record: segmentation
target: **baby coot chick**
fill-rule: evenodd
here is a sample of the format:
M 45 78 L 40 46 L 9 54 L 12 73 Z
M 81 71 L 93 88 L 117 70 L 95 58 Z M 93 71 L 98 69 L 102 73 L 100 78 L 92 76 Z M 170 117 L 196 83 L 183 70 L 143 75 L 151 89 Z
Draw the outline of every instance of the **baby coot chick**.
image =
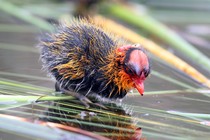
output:
M 127 44 L 120 38 L 115 36 L 103 28 L 103 25 L 100 26 L 91 20 L 83 19 L 75 19 L 69 24 L 64 24 L 60 25 L 56 32 L 51 34 L 46 35 L 41 38 L 39 45 L 41 52 L 41 59 L 43 63 L 43 67 L 47 70 L 50 75 L 56 79 L 56 90 L 68 94 L 72 95 L 78 98 L 88 107 L 91 102 L 87 97 L 90 96 L 98 96 L 110 99 L 119 99 L 124 97 L 131 88 L 136 88 L 141 95 L 143 95 L 144 89 L 144 81 L 150 73 L 150 65 L 148 57 L 143 49 L 138 45 L 131 45 Z

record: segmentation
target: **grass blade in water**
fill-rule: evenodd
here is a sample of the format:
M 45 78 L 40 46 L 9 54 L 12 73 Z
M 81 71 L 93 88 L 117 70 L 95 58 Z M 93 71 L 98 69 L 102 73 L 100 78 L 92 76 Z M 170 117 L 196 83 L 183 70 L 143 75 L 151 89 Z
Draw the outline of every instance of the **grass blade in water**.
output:
M 67 100 L 74 99 L 74 97 L 70 96 L 62 96 L 58 97 L 54 96 L 21 96 L 5 95 L 0 95 L 0 110 L 5 110 L 11 108 L 13 108 L 25 105 L 31 104 L 35 102 L 42 101 L 48 101 L 63 100 Z
M 40 28 L 48 31 L 52 31 L 52 26 L 43 20 L 34 16 L 30 13 L 27 11 L 16 6 L 9 2 L 4 0 L 0 0 L 0 10 L 1 10 L 10 14 L 20 19 L 22 19 L 22 20 L 34 25 Z
M 210 87 L 210 83 L 209 79 L 199 72 L 194 68 L 182 60 L 171 53 L 162 48 L 153 42 L 141 36 L 129 29 L 111 20 L 104 18 L 101 16 L 95 16 L 94 20 L 98 23 L 104 26 L 104 27 L 108 29 L 112 32 L 118 35 L 120 35 L 129 41 L 133 43 L 138 43 L 140 42 L 142 46 L 148 50 L 152 53 L 164 60 L 170 64 L 176 66 L 176 68 L 182 71 L 191 77 L 195 80 L 204 85 L 208 87 Z M 127 32 L 126 33 L 126 34 L 123 33 Z
M 174 48 L 176 49 L 184 55 L 185 55 L 189 56 L 192 60 L 208 71 L 209 71 L 210 67 L 210 59 L 198 50 L 193 46 L 188 43 L 180 37 L 165 26 L 154 19 L 145 14 L 138 14 L 134 12 L 132 12 L 132 10 L 125 7 L 121 5 L 113 4 L 112 5 L 106 6 L 106 11 L 116 17 L 120 18 L 120 19 L 144 29 L 149 32 L 158 37 L 169 44 Z

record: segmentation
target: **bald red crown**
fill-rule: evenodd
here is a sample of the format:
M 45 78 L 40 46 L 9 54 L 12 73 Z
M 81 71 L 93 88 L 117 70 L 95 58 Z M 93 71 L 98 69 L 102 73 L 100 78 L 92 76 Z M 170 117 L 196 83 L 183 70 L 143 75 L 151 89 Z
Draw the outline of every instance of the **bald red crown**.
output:
M 143 50 L 139 45 L 126 45 L 128 46 L 123 46 L 118 48 L 117 51 L 124 53 L 125 57 L 124 55 L 123 60 L 124 58 L 123 63 L 124 71 L 129 75 L 131 80 L 133 83 L 133 87 L 137 89 L 141 95 L 143 95 L 144 89 L 144 83 L 143 83 L 146 78 L 150 72 L 150 69 L 149 60 L 147 56 Z

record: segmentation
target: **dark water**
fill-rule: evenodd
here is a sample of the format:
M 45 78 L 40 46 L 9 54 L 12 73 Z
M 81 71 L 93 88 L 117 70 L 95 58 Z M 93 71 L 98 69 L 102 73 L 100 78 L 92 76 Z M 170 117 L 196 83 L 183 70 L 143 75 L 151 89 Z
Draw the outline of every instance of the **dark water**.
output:
M 210 111 L 209 107 L 210 103 L 209 99 L 210 91 L 208 91 L 204 94 L 192 92 L 185 92 L 187 88 L 160 78 L 152 74 L 145 84 L 145 92 L 154 91 L 177 90 L 182 90 L 181 92 L 172 94 L 167 93 L 165 94 L 152 94 L 146 93 L 143 97 L 139 95 L 133 95 L 126 97 L 123 101 L 124 104 L 122 110 L 132 112 L 133 118 L 137 118 L 137 125 L 141 127 L 143 131 L 143 136 L 149 139 L 159 140 L 168 139 L 210 139 L 210 127 L 199 123 L 206 121 L 210 121 L 209 115 Z M 39 56 L 38 49 L 35 47 L 38 41 L 38 37 L 41 31 L 31 26 L 35 30 L 28 32 L 0 32 L 0 78 L 2 78 L 49 88 L 54 90 L 54 82 L 49 79 L 46 75 L 46 73 L 41 70 L 41 64 L 39 60 Z M 173 69 L 159 62 L 152 58 L 152 69 L 179 81 L 182 82 L 195 89 L 206 89 L 189 78 Z M 0 13 L 0 24 L 9 24 L 14 25 L 29 26 L 29 25 L 5 14 Z M 207 117 L 183 116 L 173 114 L 167 111 L 174 111 L 186 113 L 204 114 L 208 114 Z M 29 115 L 22 115 L 13 112 L 1 111 L 4 113 L 24 117 L 33 117 Z M 30 112 L 31 106 L 27 106 L 27 109 L 18 109 L 23 111 Z M 210 53 L 207 53 L 210 57 Z M 208 72 L 205 73 L 207 76 Z

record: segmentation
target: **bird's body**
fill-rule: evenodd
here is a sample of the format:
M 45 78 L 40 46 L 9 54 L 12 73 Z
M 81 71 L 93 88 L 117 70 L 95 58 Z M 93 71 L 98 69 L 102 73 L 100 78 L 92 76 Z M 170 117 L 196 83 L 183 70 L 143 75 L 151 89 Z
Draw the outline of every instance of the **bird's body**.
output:
M 138 79 L 135 81 L 139 82 L 143 81 L 149 73 L 150 68 L 148 59 L 146 55 L 142 49 L 137 46 L 133 45 L 125 45 L 125 41 L 119 38 L 115 37 L 111 34 L 103 29 L 92 22 L 87 20 L 83 20 L 75 20 L 70 24 L 64 24 L 58 29 L 56 33 L 47 36 L 42 38 L 39 45 L 41 49 L 41 57 L 43 64 L 44 68 L 56 79 L 57 83 L 57 90 L 66 91 L 73 91 L 77 94 L 84 96 L 95 95 L 111 99 L 123 98 L 126 94 L 131 88 L 137 88 L 134 83 L 132 79 Z M 135 74 L 135 66 L 131 68 L 126 64 L 130 64 L 130 57 L 133 60 L 132 65 L 144 65 L 139 67 L 137 74 L 139 78 L 133 78 Z M 141 75 L 143 70 L 144 75 L 142 80 Z M 145 61 L 144 64 L 141 62 L 140 64 L 141 59 Z M 130 56 L 132 54 L 140 56 Z

